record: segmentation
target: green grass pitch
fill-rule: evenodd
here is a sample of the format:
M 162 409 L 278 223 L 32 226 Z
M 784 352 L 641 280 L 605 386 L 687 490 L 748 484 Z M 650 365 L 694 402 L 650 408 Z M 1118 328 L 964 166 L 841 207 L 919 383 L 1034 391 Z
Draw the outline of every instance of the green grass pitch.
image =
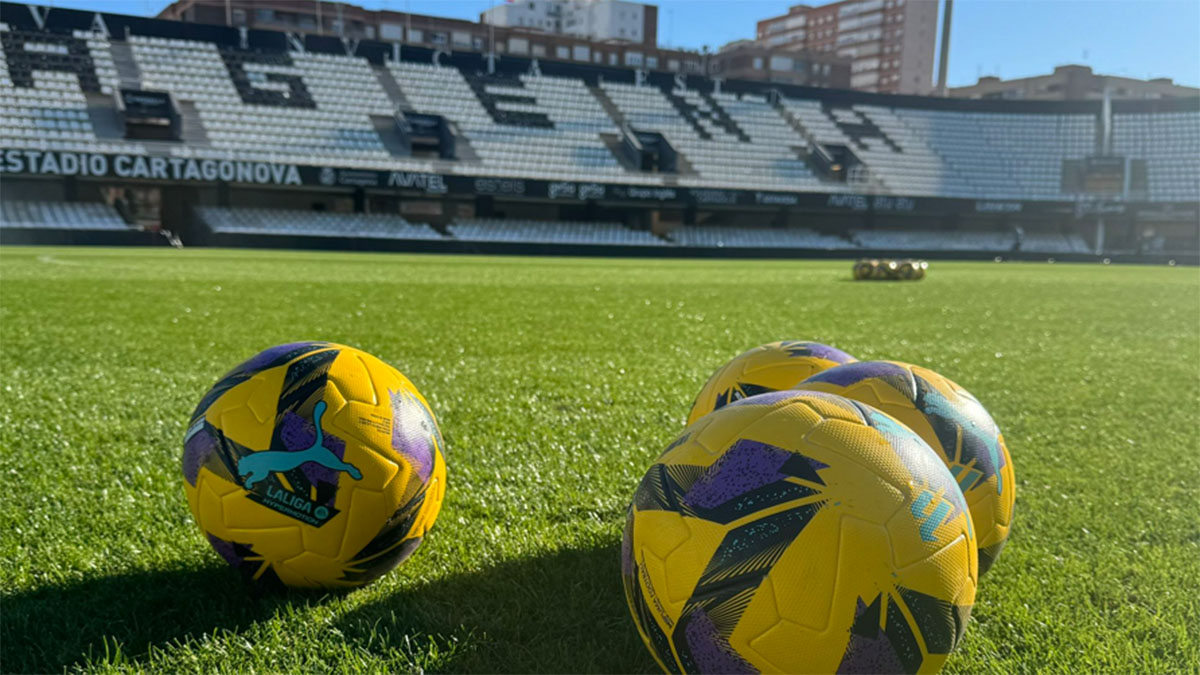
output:
M 617 554 L 624 509 L 645 468 L 680 431 L 693 397 L 712 370 L 745 348 L 782 338 L 824 340 L 862 358 L 891 358 L 927 365 L 966 386 L 988 407 L 1006 433 L 1019 486 L 1014 534 L 996 567 L 983 579 L 965 642 L 947 665 L 948 672 L 1196 672 L 1200 667 L 1200 276 L 1196 268 L 935 262 L 925 282 L 851 283 L 849 262 L 678 261 L 345 254 L 212 250 L 8 249 L 0 250 L 0 590 L 0 666 L 10 672 L 129 669 L 160 671 L 657 671 L 635 632 L 622 595 Z M 306 338 L 358 345 L 402 369 L 431 401 L 449 444 L 449 493 L 437 526 L 413 559 L 372 587 L 348 594 L 252 598 L 194 528 L 181 490 L 181 441 L 192 406 L 222 372 L 265 347 Z

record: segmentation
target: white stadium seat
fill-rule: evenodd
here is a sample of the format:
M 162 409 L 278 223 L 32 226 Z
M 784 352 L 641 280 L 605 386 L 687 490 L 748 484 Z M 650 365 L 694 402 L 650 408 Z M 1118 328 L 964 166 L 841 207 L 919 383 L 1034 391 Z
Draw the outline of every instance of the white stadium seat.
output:
M 15 86 L 4 58 L 0 55 L 0 146 L 14 148 L 146 154 L 148 145 L 157 153 L 184 157 L 296 163 L 381 170 L 430 171 L 486 176 L 663 185 L 667 177 L 626 168 L 608 147 L 626 122 L 635 130 L 661 133 L 678 153 L 682 170 L 669 181 L 678 186 L 824 192 L 853 192 L 998 200 L 1071 200 L 1061 187 L 1063 162 L 1098 154 L 1096 114 L 959 111 L 919 107 L 831 103 L 823 100 L 726 93 L 601 81 L 594 88 L 575 78 L 537 75 L 491 76 L 431 63 L 387 61 L 386 74 L 396 81 L 404 101 L 392 100 L 373 65 L 361 57 L 307 52 L 245 52 L 207 42 L 132 35 L 126 41 L 145 89 L 170 92 L 178 103 L 194 107 L 206 139 L 165 145 L 96 137 L 88 107 L 113 96 L 121 82 L 113 57 L 112 39 L 90 31 L 74 31 L 84 44 L 94 78 L 65 70 L 32 70 L 32 86 Z M 1146 161 L 1151 201 L 1200 199 L 1200 113 L 1190 112 L 1113 115 L 1113 152 Z M 462 158 L 448 162 L 396 155 L 385 146 L 374 121 L 392 118 L 400 108 L 445 117 L 458 137 Z M 862 163 L 849 184 L 818 177 L 805 159 L 813 144 L 847 146 Z M 27 39 L 26 50 L 67 55 L 55 37 L 6 29 L 5 37 Z M 241 92 L 230 73 L 237 67 L 245 74 Z M 301 94 L 290 90 L 289 77 L 303 83 Z
M 665 241 L 648 232 L 629 229 L 618 223 L 515 220 L 495 219 L 467 219 L 456 222 L 448 227 L 448 231 L 457 239 L 467 241 L 606 245 L 667 245 Z
M 208 228 L 217 233 L 292 236 L 310 236 L 421 240 L 438 240 L 444 237 L 426 224 L 412 223 L 397 215 L 281 210 L 250 208 L 196 207 L 196 215 Z
M 1193 112 L 1171 112 L 1147 114 L 1115 114 L 1113 122 L 1113 150 L 1115 154 L 1146 160 L 1150 198 L 1154 201 L 1170 201 L 1193 200 L 1200 198 L 1200 114 Z
M 65 202 L 49 202 L 5 200 L 0 202 L 0 227 L 17 228 L 79 230 L 128 230 L 129 228 L 113 207 L 103 203 Z
M 0 148 L 283 163 L 322 167 L 679 188 L 816 193 L 867 204 L 865 195 L 950 198 L 996 202 L 1072 202 L 1081 196 L 1063 189 L 1065 170 L 1102 153 L 1101 115 L 1075 106 L 1033 106 L 1014 111 L 1008 104 L 924 102 L 912 97 L 798 94 L 796 89 L 733 93 L 616 81 L 526 73 L 484 74 L 482 68 L 409 61 L 372 61 L 343 54 L 238 49 L 217 43 L 133 34 L 115 38 L 93 31 L 39 32 L 0 25 Z M 857 229 L 854 223 L 837 236 L 799 227 L 708 225 L 681 227 L 661 236 L 615 223 L 548 220 L 458 219 L 443 232 L 393 215 L 202 207 L 196 213 L 216 233 L 681 247 L 989 251 L 1092 253 L 1084 238 L 1053 225 L 983 231 Z M 1126 113 L 1137 106 L 1113 105 L 1110 152 L 1146 164 L 1147 186 L 1134 200 L 1189 202 L 1200 200 L 1200 111 Z M 128 141 L 112 126 L 122 86 L 169 92 L 185 119 L 186 141 Z M 104 205 L 26 201 L 5 193 L 4 228 L 125 229 L 115 211 Z M 410 157 L 397 116 L 407 113 L 442 117 L 435 128 L 451 133 L 458 157 Z M 660 133 L 679 159 L 675 173 L 643 172 L 619 155 L 624 133 Z M 835 145 L 848 150 L 846 180 L 836 180 L 818 160 L 842 153 Z M 728 204 L 728 193 L 712 192 L 713 204 Z M 787 209 L 788 201 L 757 201 Z
M 822 234 L 802 228 L 736 227 L 724 226 L 686 226 L 675 229 L 670 236 L 681 246 L 715 248 L 776 248 L 821 249 L 834 250 L 855 248 L 854 244 L 846 239 Z

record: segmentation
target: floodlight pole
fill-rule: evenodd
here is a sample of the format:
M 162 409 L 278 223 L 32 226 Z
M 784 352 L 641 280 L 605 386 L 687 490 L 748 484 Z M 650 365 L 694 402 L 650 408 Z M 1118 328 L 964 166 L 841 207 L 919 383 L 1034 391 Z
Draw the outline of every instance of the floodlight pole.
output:
M 943 22 L 941 40 L 938 73 L 937 93 L 941 96 L 947 96 L 947 79 L 951 21 L 952 13 L 953 0 L 944 0 Z
M 1108 156 L 1112 154 L 1112 86 L 1106 83 L 1103 93 L 1101 112 L 1101 155 Z

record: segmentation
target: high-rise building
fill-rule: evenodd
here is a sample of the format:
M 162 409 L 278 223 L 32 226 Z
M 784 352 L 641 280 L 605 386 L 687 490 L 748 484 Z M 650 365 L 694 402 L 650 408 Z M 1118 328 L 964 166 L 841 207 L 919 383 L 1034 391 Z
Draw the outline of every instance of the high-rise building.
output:
M 1185 97 L 1195 97 L 1200 95 L 1200 89 L 1175 84 L 1169 77 L 1146 80 L 1117 76 L 1095 74 L 1090 67 L 1079 65 L 1056 66 L 1052 74 L 1006 80 L 993 76 L 980 77 L 976 84 L 951 88 L 948 93 L 950 97 L 1019 100 L 1063 100 L 1102 99 L 1107 89 L 1110 96 L 1117 99 L 1151 99 Z
M 844 0 L 821 6 L 796 5 L 790 8 L 787 14 L 758 21 L 756 42 L 767 48 L 786 48 L 817 52 L 829 52 L 851 59 L 850 86 L 855 89 L 889 93 L 928 94 L 933 90 L 933 71 L 939 2 L 935 0 Z
M 657 7 L 623 0 L 518 0 L 495 6 L 480 14 L 481 23 L 512 28 L 524 28 L 551 33 L 578 36 L 600 41 L 619 41 L 655 46 L 657 35 Z
M 828 52 L 817 52 L 786 47 L 768 48 L 752 40 L 738 40 L 722 46 L 718 52 L 709 56 L 709 73 L 713 76 L 735 79 L 758 80 L 817 87 L 850 88 L 850 60 Z
M 743 78 L 822 87 L 847 88 L 849 84 L 849 61 L 831 53 L 786 49 L 765 49 L 752 42 L 712 53 L 656 46 L 657 10 L 654 6 L 607 0 L 569 0 L 565 1 L 533 0 L 529 9 L 515 1 L 493 8 L 514 7 L 513 14 L 500 17 L 517 25 L 507 26 L 382 9 L 373 11 L 347 2 L 315 2 L 311 0 L 175 0 L 161 11 L 158 18 L 242 28 L 316 34 L 355 40 L 374 40 L 456 52 L 476 52 L 544 59 L 687 74 L 711 74 L 727 78 Z M 599 37 L 612 33 L 615 25 L 615 38 Z

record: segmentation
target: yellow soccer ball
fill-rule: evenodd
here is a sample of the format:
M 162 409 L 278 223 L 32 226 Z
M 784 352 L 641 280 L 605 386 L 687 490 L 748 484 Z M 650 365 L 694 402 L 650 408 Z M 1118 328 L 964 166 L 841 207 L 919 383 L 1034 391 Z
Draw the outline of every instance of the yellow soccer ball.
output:
M 895 278 L 898 269 L 898 265 L 895 260 L 889 259 L 880 260 L 878 265 L 872 271 L 871 279 L 882 280 L 891 280 Z
M 751 397 L 722 408 L 687 428 L 659 457 L 642 480 L 629 507 L 621 551 L 622 572 L 627 601 L 642 639 L 664 671 L 694 673 L 934 672 L 961 640 L 975 597 L 977 578 L 976 543 L 964 500 L 950 473 L 924 441 L 888 415 L 846 398 L 813 392 L 781 391 Z
M 872 275 L 875 267 L 878 263 L 877 261 L 865 259 L 861 259 L 852 266 L 852 275 L 855 280 L 860 280 L 869 279 Z
M 707 414 L 737 400 L 762 393 L 788 389 L 814 374 L 838 365 L 855 361 L 855 358 L 836 348 L 816 342 L 804 341 L 779 341 L 753 348 L 735 357 L 715 372 L 704 385 L 694 402 L 687 420 L 688 425 Z
M 436 519 L 445 494 L 446 470 L 442 437 L 428 403 L 404 375 L 372 355 L 350 347 L 326 342 L 305 342 L 274 346 L 229 371 L 205 394 L 194 413 L 183 445 L 184 490 L 194 519 L 214 549 L 249 580 L 263 585 L 320 588 L 362 586 L 390 571 L 415 551 Z
M 798 388 L 838 394 L 875 407 L 893 416 L 914 431 L 936 450 L 962 489 L 972 517 L 978 541 L 980 574 L 985 573 L 997 559 L 1009 536 L 1014 512 L 1016 486 L 1012 461 L 1001 432 L 987 411 L 972 394 L 952 381 L 926 368 L 890 361 L 866 361 L 845 365 L 819 373 L 803 382 Z

